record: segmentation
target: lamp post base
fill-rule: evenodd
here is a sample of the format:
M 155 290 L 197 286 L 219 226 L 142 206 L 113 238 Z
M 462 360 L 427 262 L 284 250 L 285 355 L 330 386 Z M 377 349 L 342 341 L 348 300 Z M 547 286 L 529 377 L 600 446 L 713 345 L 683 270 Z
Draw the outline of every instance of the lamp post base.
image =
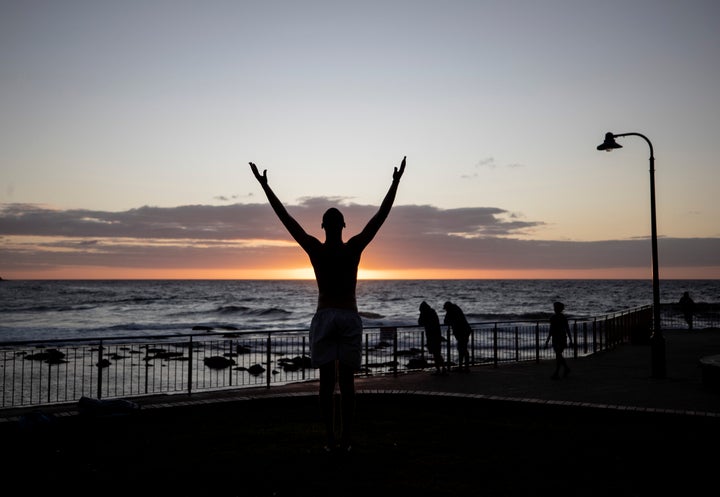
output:
M 666 378 L 666 353 L 665 338 L 660 332 L 655 331 L 650 338 L 651 356 L 651 374 L 653 378 Z

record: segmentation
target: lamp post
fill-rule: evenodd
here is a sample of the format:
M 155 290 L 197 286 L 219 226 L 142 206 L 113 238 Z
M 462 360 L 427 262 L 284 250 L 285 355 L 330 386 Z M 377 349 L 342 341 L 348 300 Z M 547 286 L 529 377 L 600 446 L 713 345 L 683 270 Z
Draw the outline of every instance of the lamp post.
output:
M 646 141 L 650 149 L 650 155 L 649 159 L 650 171 L 651 228 L 652 254 L 653 300 L 653 333 L 650 340 L 652 358 L 651 363 L 652 377 L 657 378 L 664 378 L 666 374 L 665 341 L 661 331 L 659 285 L 658 260 L 655 189 L 654 174 L 654 156 L 652 143 L 647 137 L 639 133 L 628 133 L 614 134 L 609 132 L 605 134 L 604 142 L 597 147 L 598 150 L 610 152 L 615 149 L 622 148 L 614 139 L 627 136 L 638 136 Z

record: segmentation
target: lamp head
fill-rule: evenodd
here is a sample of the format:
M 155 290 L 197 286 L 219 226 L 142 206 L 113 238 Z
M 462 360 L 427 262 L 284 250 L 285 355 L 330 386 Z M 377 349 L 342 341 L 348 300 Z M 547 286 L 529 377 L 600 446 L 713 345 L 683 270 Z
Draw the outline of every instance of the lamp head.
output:
M 605 133 L 605 141 L 598 145 L 598 150 L 603 150 L 607 152 L 611 152 L 617 148 L 622 148 L 622 145 L 615 141 L 615 135 L 609 132 Z
M 616 142 L 613 133 L 607 132 L 603 143 L 597 146 L 597 150 L 610 152 L 615 149 L 622 148 L 622 146 Z

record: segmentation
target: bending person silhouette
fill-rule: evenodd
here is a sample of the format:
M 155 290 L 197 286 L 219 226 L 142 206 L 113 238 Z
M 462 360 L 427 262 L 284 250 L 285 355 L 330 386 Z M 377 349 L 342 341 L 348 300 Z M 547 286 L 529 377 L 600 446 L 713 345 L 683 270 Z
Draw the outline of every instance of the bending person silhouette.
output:
M 442 335 L 442 331 L 438 314 L 426 301 L 422 301 L 419 307 L 420 314 L 418 320 L 418 324 L 424 327 L 427 342 L 426 346 L 428 350 L 433 357 L 435 368 L 435 374 L 442 375 L 446 374 L 446 369 L 441 351 Z
M 469 340 L 472 333 L 472 329 L 468 322 L 464 313 L 458 305 L 448 301 L 442 306 L 446 312 L 444 319 L 444 324 L 448 325 L 452 328 L 452 332 L 456 339 L 458 354 L 458 372 L 470 373 L 470 356 L 468 346 Z
M 267 169 L 260 174 L 256 165 L 250 161 L 251 169 L 264 191 L 271 206 L 289 233 L 307 254 L 314 269 L 318 291 L 317 308 L 310 327 L 311 360 L 313 367 L 319 368 L 320 376 L 319 394 L 321 411 L 327 434 L 326 450 L 333 450 L 339 446 L 342 451 L 350 451 L 355 402 L 354 375 L 360 368 L 361 363 L 362 321 L 358 313 L 356 297 L 357 274 L 362 252 L 373 239 L 388 216 L 394 201 L 399 183 L 405 169 L 406 160 L 404 157 L 399 169 L 395 166 L 391 185 L 379 209 L 362 231 L 344 243 L 341 232 L 345 226 L 344 217 L 338 209 L 330 208 L 324 213 L 321 226 L 325 231 L 325 242 L 321 242 L 313 236 L 308 234 L 288 212 L 268 184 Z M 334 394 L 336 382 L 340 386 L 341 404 L 340 427 L 336 436 L 335 423 Z

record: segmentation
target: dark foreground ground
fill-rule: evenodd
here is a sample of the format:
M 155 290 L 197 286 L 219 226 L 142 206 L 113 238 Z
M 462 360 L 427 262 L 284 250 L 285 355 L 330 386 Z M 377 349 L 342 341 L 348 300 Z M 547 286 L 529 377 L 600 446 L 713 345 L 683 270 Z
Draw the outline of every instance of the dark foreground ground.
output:
M 588 496 L 691 495 L 716 491 L 720 477 L 720 418 L 629 412 L 613 409 L 571 407 L 410 394 L 365 394 L 358 397 L 356 444 L 349 456 L 327 455 L 322 449 L 323 437 L 314 396 L 284 397 L 140 411 L 132 416 L 100 419 L 77 416 L 58 418 L 46 425 L 24 427 L 12 422 L 0 426 L 2 439 L 1 482 L 3 495 L 99 495 L 308 496 L 346 496 L 579 495 Z

